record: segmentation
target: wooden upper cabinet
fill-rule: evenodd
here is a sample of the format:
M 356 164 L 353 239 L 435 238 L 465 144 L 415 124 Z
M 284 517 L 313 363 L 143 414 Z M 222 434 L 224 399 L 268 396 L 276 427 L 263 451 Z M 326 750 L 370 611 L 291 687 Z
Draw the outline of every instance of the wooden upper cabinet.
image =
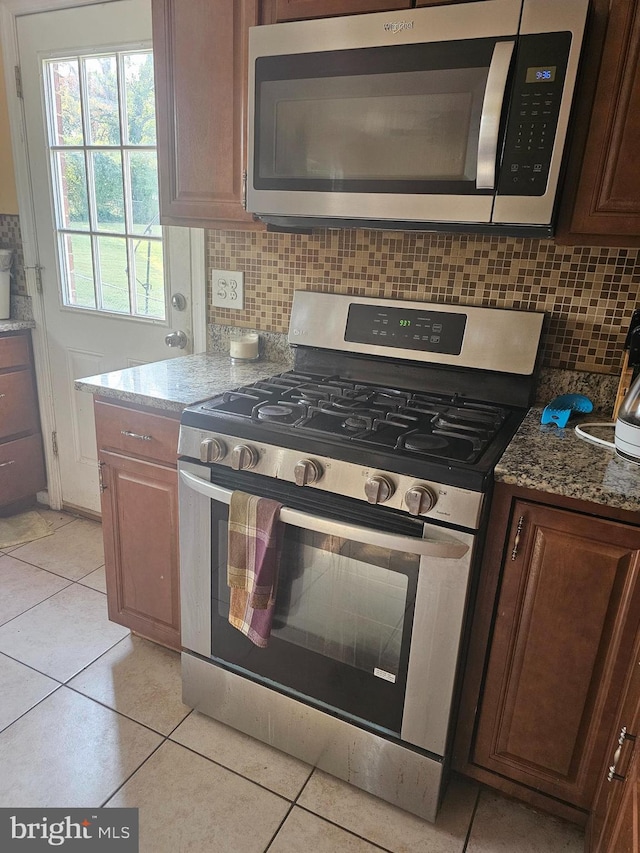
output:
M 608 736 L 631 657 L 640 617 L 640 529 L 620 523 L 517 500 L 513 505 L 511 528 L 506 544 L 501 585 L 472 761 L 487 770 L 588 812 L 593 801 L 599 772 L 606 752 Z
M 166 224 L 213 227 L 219 224 L 223 227 L 262 228 L 242 207 L 243 179 L 246 156 L 246 109 L 248 28 L 258 22 L 258 0 L 152 0 L 161 221 Z
M 640 246 L 640 170 L 637 165 L 640 148 L 640 0 L 612 0 L 610 8 L 591 118 L 586 137 L 586 145 L 572 209 L 561 223 L 557 242 L 576 243 L 584 242 L 631 246 Z
M 318 18 L 401 9 L 409 9 L 412 5 L 411 0 L 262 0 L 261 23 L 266 24 L 312 18 Z

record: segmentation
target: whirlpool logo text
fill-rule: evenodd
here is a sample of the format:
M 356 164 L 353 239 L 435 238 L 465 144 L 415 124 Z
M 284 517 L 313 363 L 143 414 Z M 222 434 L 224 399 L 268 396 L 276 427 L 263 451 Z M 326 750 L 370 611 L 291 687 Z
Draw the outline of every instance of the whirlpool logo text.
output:
M 404 30 L 409 30 L 413 29 L 414 25 L 414 21 L 396 21 L 392 22 L 388 22 L 384 23 L 384 30 L 395 34 Z

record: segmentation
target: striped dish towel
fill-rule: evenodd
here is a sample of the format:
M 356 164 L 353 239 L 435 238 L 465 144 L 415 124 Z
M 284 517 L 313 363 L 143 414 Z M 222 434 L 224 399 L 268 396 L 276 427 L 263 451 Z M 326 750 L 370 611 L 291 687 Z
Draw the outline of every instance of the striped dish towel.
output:
M 282 527 L 279 521 L 280 503 L 234 490 L 230 501 L 228 531 L 228 555 L 227 578 L 230 594 L 229 623 L 243 633 L 256 645 L 262 648 L 267 646 L 274 614 Z

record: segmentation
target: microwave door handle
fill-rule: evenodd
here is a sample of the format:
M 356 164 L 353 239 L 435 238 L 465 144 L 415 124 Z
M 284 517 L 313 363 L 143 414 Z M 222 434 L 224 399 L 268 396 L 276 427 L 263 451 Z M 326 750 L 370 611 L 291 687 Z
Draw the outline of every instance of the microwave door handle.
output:
M 487 79 L 480 123 L 478 146 L 476 188 L 481 189 L 495 189 L 497 151 L 498 147 L 500 123 L 508 75 L 515 43 L 514 41 L 502 41 L 495 44 Z
M 316 516 L 282 506 L 279 519 L 285 524 L 328 535 L 332 535 L 362 543 L 421 556 L 449 559 L 460 559 L 470 550 L 468 545 L 453 538 L 440 541 L 393 534 Z M 203 480 L 187 471 L 181 470 L 180 476 L 185 484 L 199 493 L 209 498 L 228 505 L 231 499 L 232 491 Z

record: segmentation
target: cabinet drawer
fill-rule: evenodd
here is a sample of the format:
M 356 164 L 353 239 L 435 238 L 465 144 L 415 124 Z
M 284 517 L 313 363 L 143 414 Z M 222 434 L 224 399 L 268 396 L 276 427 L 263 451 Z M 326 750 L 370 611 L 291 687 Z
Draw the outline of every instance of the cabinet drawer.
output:
M 12 335 L 0 336 L 0 370 L 14 367 L 29 366 L 31 363 L 29 343 L 29 338 L 27 334 L 21 334 L 17 335 Z
M 96 401 L 95 406 L 96 434 L 98 448 L 119 451 L 131 455 L 176 465 L 179 428 L 179 420 L 124 407 Z
M 5 505 L 25 497 L 32 495 L 45 487 L 45 478 L 41 435 L 39 434 L 0 444 L 0 505 Z
M 21 433 L 39 431 L 37 406 L 32 374 L 30 370 L 26 369 L 0 374 L 0 439 Z

